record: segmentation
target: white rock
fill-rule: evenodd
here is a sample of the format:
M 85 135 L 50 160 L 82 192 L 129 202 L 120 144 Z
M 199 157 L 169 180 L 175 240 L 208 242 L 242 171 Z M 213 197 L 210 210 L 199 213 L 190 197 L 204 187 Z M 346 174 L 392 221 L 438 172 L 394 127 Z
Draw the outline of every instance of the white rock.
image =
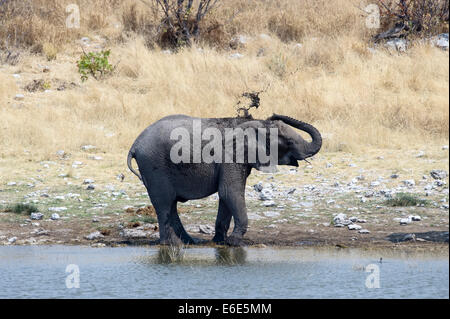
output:
M 363 229 L 359 230 L 359 233 L 362 234 L 369 234 L 370 232 L 370 231 L 366 229 Z
M 15 100 L 20 101 L 24 100 L 25 96 L 22 94 L 16 94 L 14 98 Z
M 411 188 L 415 186 L 415 181 L 411 179 L 412 180 L 406 180 L 402 181 L 404 185 L 408 187 L 409 188 Z
M 447 33 L 443 33 L 439 35 L 432 38 L 431 41 L 432 44 L 444 50 L 448 50 L 449 48 L 449 34 Z
M 430 174 L 434 179 L 438 180 L 445 179 L 447 176 L 448 175 L 446 171 L 442 170 L 435 169 L 431 171 Z
M 99 156 L 89 156 L 88 158 L 92 160 L 94 160 L 98 161 L 103 160 L 103 157 Z
M 212 226 L 208 225 L 200 225 L 198 226 L 199 228 L 199 232 L 202 233 L 210 235 L 214 233 L 214 228 Z
M 96 149 L 96 146 L 92 145 L 84 145 L 80 148 L 85 151 Z
M 43 218 L 43 214 L 41 213 L 31 213 L 30 218 L 33 220 L 41 220 Z
M 415 156 L 418 158 L 424 157 L 425 156 L 425 152 L 423 151 L 419 151 L 419 153 Z
M 268 200 L 268 201 L 272 200 L 273 196 L 273 192 L 272 190 L 267 188 L 263 188 L 260 193 L 259 195 L 259 199 L 265 201 L 263 200 Z
M 11 244 L 16 242 L 17 241 L 17 237 L 12 237 L 8 239 L 8 242 Z
M 54 212 L 60 212 L 67 211 L 67 207 L 49 207 L 48 210 Z
M 351 230 L 360 230 L 363 228 L 359 225 L 353 224 L 349 224 L 351 225 L 348 225 L 348 229 Z
M 229 58 L 234 59 L 240 59 L 245 55 L 238 53 L 234 53 L 230 55 Z
M 400 219 L 400 225 L 406 225 L 410 223 L 411 223 L 411 219 L 407 218 L 404 218 Z
M 272 207 L 276 206 L 275 202 L 271 200 L 267 201 L 265 201 L 264 204 L 265 207 Z
M 103 235 L 98 231 L 94 232 L 89 234 L 90 235 L 85 236 L 85 239 L 89 240 L 93 240 L 102 238 L 105 236 Z
M 84 179 L 83 184 L 93 184 L 95 181 L 92 179 Z
M 396 50 L 400 52 L 405 52 L 407 48 L 407 41 L 404 39 L 394 38 L 396 39 L 392 39 L 386 42 L 385 45 L 387 48 Z
M 267 212 L 263 212 L 264 216 L 269 217 L 276 217 L 280 216 L 280 213 L 275 211 L 265 211 Z
M 55 213 L 54 212 L 51 216 L 51 219 L 54 220 L 59 220 L 60 218 L 59 214 Z
M 15 182 L 9 182 L 8 181 L 7 186 L 15 186 L 18 184 Z

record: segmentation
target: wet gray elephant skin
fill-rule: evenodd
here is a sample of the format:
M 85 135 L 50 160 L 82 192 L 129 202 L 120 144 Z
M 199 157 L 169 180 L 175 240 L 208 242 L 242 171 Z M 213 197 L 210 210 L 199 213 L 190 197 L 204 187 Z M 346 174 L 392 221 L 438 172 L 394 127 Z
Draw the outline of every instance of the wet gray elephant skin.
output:
M 234 246 L 242 245 L 242 239 L 247 230 L 248 223 L 245 199 L 245 185 L 252 168 L 260 170 L 267 169 L 267 164 L 262 164 L 258 159 L 251 162 L 247 160 L 241 163 L 234 157 L 232 163 L 223 161 L 205 162 L 202 157 L 201 162 L 175 163 L 171 159 L 170 153 L 172 148 L 179 140 L 171 138 L 171 132 L 177 128 L 184 128 L 189 132 L 192 143 L 194 122 L 201 123 L 201 132 L 208 128 L 215 128 L 225 135 L 226 128 L 264 128 L 268 131 L 272 128 L 278 129 L 278 159 L 276 164 L 298 166 L 298 162 L 314 155 L 321 149 L 322 139 L 318 130 L 311 125 L 286 116 L 275 114 L 265 120 L 256 120 L 251 117 L 223 118 L 195 118 L 183 115 L 174 115 L 163 118 L 149 126 L 139 135 L 129 151 L 127 162 L 129 169 L 142 180 L 157 214 L 159 226 L 161 244 L 194 244 L 200 242 L 188 234 L 184 228 L 177 212 L 177 203 L 206 197 L 217 192 L 219 196 L 218 212 L 216 220 L 214 242 Z M 306 141 L 293 128 L 307 132 L 312 138 L 311 142 Z M 229 236 L 228 231 L 232 217 L 234 221 L 234 228 Z M 132 158 L 136 160 L 139 172 L 132 167 Z M 210 141 L 201 140 L 202 147 Z M 267 134 L 267 149 L 269 149 L 269 138 Z M 249 148 L 249 144 L 245 144 L 245 148 Z

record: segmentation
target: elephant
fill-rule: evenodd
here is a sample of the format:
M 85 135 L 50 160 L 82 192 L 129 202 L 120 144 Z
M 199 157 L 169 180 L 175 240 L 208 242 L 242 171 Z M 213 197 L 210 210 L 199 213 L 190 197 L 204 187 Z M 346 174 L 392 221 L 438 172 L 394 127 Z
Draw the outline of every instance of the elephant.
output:
M 208 118 L 191 117 L 186 115 L 173 115 L 165 117 L 147 127 L 137 138 L 129 150 L 127 161 L 128 168 L 141 180 L 146 188 L 151 201 L 156 211 L 159 226 L 160 244 L 164 245 L 193 244 L 199 243 L 199 239 L 193 238 L 186 232 L 177 212 L 177 203 L 206 197 L 215 193 L 219 196 L 218 209 L 213 240 L 218 245 L 241 246 L 248 226 L 248 221 L 245 200 L 245 191 L 246 181 L 253 168 L 263 171 L 272 171 L 278 165 L 288 165 L 298 167 L 298 162 L 313 156 L 322 148 L 322 138 L 320 132 L 310 124 L 282 115 L 274 114 L 265 120 L 259 120 L 252 117 Z M 231 128 L 236 131 L 251 129 L 266 132 L 257 135 L 257 141 L 248 137 L 244 141 L 244 162 L 235 154 L 226 161 L 222 159 L 230 152 L 219 149 L 227 144 L 226 137 Z M 259 143 L 265 152 L 270 143 L 270 149 L 277 156 L 273 161 L 263 162 L 259 156 L 250 161 L 250 151 L 255 149 L 255 143 Z M 218 136 L 210 135 L 216 140 L 215 148 L 209 149 L 209 155 L 218 155 L 214 161 L 203 159 L 193 160 L 198 152 L 197 146 L 203 148 L 203 154 L 208 155 L 207 144 L 214 139 L 202 139 L 211 131 L 223 134 Z M 187 138 L 188 148 L 174 151 L 183 138 Z M 294 128 L 304 131 L 311 136 L 312 142 L 306 141 Z M 232 140 L 232 146 L 236 147 L 238 143 L 238 133 L 228 141 Z M 186 152 L 184 160 L 174 160 L 174 156 L 180 156 L 180 152 Z M 266 131 L 277 132 L 276 139 L 270 139 Z M 228 232 L 232 217 L 234 221 L 234 228 L 229 236 Z M 132 167 L 133 158 L 137 163 L 139 172 Z M 201 141 L 196 140 L 196 133 L 201 133 L 202 137 Z

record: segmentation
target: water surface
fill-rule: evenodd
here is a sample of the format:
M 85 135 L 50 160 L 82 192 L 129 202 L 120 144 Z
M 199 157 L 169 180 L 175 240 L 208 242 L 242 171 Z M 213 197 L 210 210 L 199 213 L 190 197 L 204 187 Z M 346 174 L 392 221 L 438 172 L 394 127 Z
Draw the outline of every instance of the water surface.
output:
M 349 249 L 342 250 L 307 248 L 278 249 L 274 248 L 214 248 L 162 249 L 155 247 L 96 248 L 72 246 L 1 246 L 0 251 L 0 298 L 449 298 L 449 255 L 414 254 L 386 252 L 367 252 Z M 75 286 L 78 269 L 79 273 L 79 288 L 67 288 Z M 379 289 L 376 281 L 378 277 Z

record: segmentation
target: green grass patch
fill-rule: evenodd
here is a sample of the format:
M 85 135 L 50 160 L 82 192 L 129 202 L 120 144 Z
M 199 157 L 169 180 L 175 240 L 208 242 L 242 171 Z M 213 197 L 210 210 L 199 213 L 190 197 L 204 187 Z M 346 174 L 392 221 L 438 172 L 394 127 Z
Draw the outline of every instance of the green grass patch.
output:
M 396 207 L 418 206 L 426 206 L 430 205 L 428 200 L 420 199 L 417 195 L 413 194 L 405 193 L 397 193 L 395 197 L 387 200 L 385 202 L 386 205 Z
M 131 219 L 130 218 L 130 223 L 139 223 L 137 222 L 144 223 L 148 223 L 152 224 L 157 223 L 157 219 L 155 217 L 149 216 L 144 216 L 140 217 L 135 217 Z
M 4 211 L 19 214 L 26 214 L 30 215 L 32 213 L 37 212 L 39 211 L 37 207 L 35 205 L 29 204 L 17 203 L 13 205 L 7 207 Z

